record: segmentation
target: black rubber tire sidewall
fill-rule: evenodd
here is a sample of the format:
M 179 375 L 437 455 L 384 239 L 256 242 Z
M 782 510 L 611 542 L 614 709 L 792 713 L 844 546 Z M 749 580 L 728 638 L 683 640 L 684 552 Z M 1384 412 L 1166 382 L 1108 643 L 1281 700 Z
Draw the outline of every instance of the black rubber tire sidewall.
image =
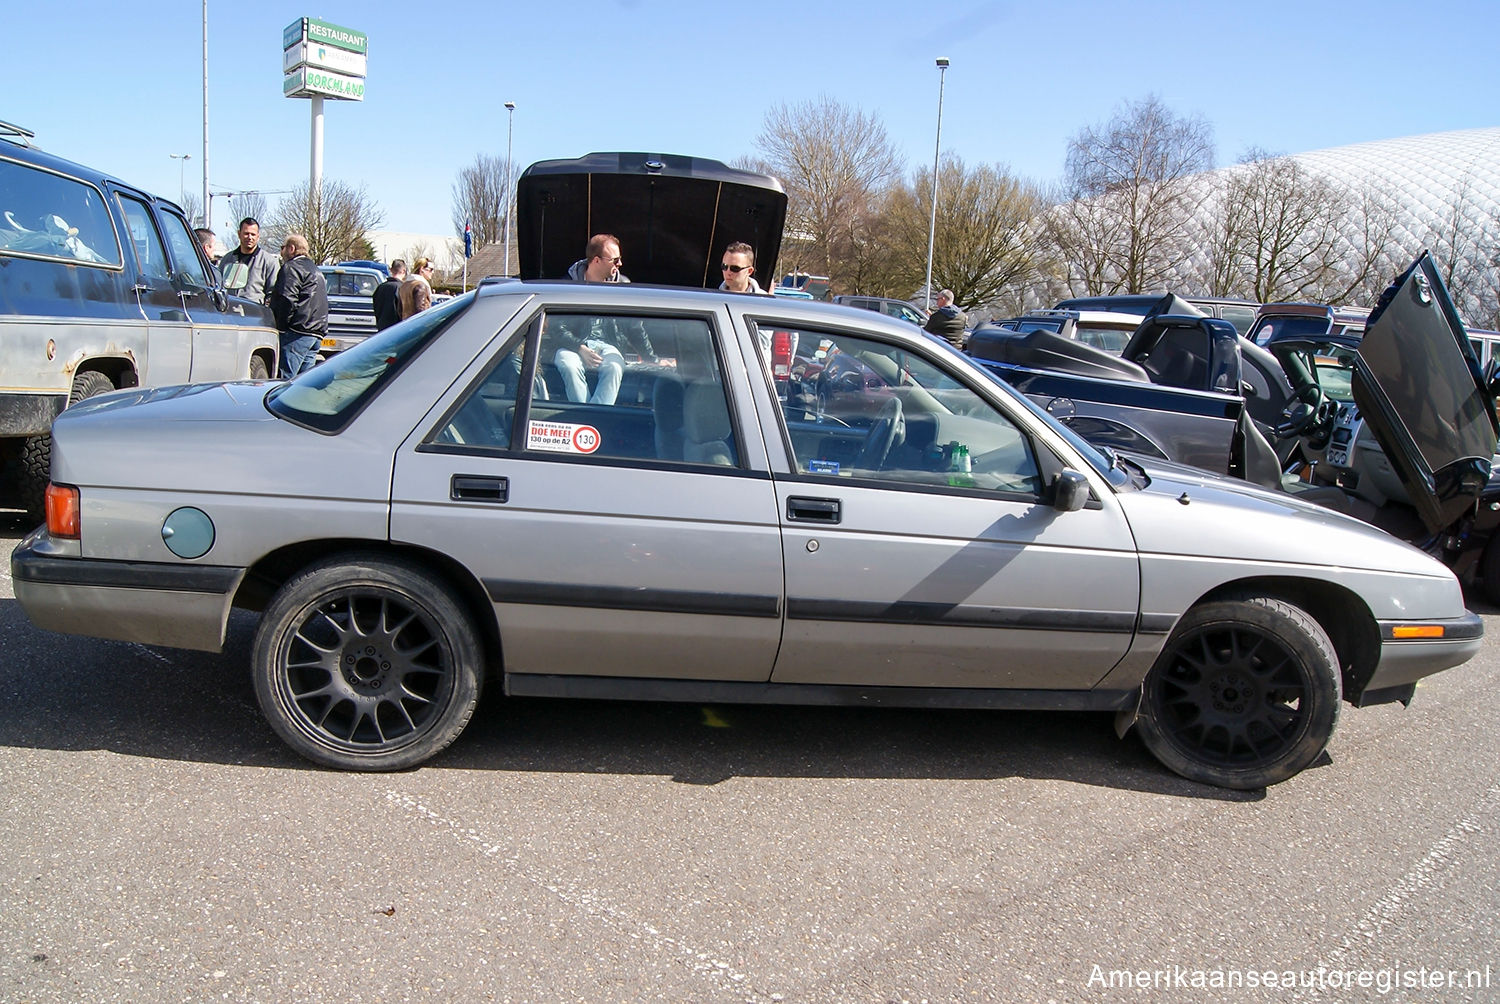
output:
M 416 766 L 442 751 L 458 737 L 472 716 L 480 694 L 482 675 L 482 648 L 468 610 L 448 584 L 419 565 L 403 559 L 369 554 L 354 554 L 325 560 L 293 576 L 279 589 L 263 613 L 254 638 L 251 666 L 257 698 L 263 714 L 277 735 L 301 756 L 323 766 L 356 771 L 396 771 Z M 391 752 L 362 754 L 325 745 L 299 723 L 298 713 L 289 706 L 280 678 L 279 656 L 289 635 L 321 600 L 351 587 L 368 586 L 374 591 L 394 592 L 410 605 L 423 608 L 437 626 L 453 667 L 454 680 L 448 704 L 417 738 Z
M 1286 780 L 1312 764 L 1324 752 L 1334 733 L 1342 699 L 1342 682 L 1337 656 L 1326 632 L 1312 616 L 1287 601 L 1265 596 L 1247 596 L 1206 603 L 1187 611 L 1148 676 L 1137 722 L 1142 740 L 1153 755 L 1171 770 L 1191 780 L 1233 789 L 1258 789 Z M 1267 763 L 1242 768 L 1204 762 L 1182 747 L 1157 720 L 1157 711 L 1151 699 L 1151 676 L 1163 672 L 1171 664 L 1178 641 L 1204 627 L 1230 624 L 1248 625 L 1270 634 L 1300 661 L 1302 671 L 1307 677 L 1304 697 L 1311 704 L 1295 741 Z

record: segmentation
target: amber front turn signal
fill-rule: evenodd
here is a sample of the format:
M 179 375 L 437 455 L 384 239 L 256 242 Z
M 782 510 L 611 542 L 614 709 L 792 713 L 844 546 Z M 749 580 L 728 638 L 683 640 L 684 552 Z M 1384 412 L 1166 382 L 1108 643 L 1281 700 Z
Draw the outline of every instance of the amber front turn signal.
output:
M 1445 631 L 1443 625 L 1400 625 L 1392 628 L 1392 639 L 1431 638 L 1444 638 Z
M 45 512 L 48 531 L 53 537 L 76 538 L 80 537 L 80 513 L 79 492 L 76 487 L 49 483 L 45 491 Z

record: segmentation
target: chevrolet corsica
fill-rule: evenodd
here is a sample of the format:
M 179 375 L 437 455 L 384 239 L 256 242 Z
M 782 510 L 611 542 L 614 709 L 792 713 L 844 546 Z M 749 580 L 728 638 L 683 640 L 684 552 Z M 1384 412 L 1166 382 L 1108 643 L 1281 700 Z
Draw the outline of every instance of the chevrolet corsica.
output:
M 249 661 L 260 705 L 275 732 L 300 755 L 337 769 L 392 770 L 420 764 L 448 746 L 466 726 L 486 683 L 516 696 L 1113 711 L 1169 769 L 1202 782 L 1245 789 L 1280 782 L 1311 764 L 1330 743 L 1341 706 L 1410 700 L 1416 680 L 1472 658 L 1483 637 L 1452 573 L 1435 559 L 1357 520 L 1222 476 L 1101 453 L 970 362 L 903 323 L 858 310 L 722 291 L 496 280 L 367 340 L 288 383 L 243 382 L 121 392 L 78 404 L 58 418 L 46 521 L 13 552 L 14 591 L 32 621 L 45 629 L 167 646 L 220 651 L 233 606 L 261 612 Z M 843 353 L 883 377 L 814 393 L 804 380 Z M 558 358 L 583 341 L 609 343 L 581 388 L 558 372 Z

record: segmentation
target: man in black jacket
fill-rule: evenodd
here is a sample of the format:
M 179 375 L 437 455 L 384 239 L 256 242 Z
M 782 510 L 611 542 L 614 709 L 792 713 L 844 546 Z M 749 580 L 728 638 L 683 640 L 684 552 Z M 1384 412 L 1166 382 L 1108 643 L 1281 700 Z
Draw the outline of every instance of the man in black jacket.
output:
M 293 377 L 315 365 L 321 339 L 327 333 L 328 305 L 326 279 L 308 255 L 309 245 L 304 235 L 292 233 L 288 235 L 281 249 L 282 266 L 269 302 L 280 336 L 281 353 L 278 374 L 283 380 Z
M 924 327 L 925 331 L 946 339 L 956 348 L 963 348 L 967 317 L 953 302 L 955 293 L 948 289 L 943 289 L 937 294 L 936 307 Z
M 397 258 L 391 262 L 389 278 L 377 286 L 373 294 L 373 307 L 376 329 L 380 331 L 397 323 L 401 318 L 398 297 L 398 290 L 407 274 L 407 266 L 405 260 Z

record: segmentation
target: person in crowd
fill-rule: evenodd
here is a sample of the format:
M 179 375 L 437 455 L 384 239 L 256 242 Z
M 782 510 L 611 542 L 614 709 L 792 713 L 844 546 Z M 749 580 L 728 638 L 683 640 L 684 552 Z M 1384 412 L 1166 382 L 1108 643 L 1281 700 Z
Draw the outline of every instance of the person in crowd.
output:
M 275 286 L 280 265 L 276 255 L 259 245 L 259 223 L 252 217 L 247 217 L 240 221 L 237 233 L 239 245 L 220 258 L 218 264 L 227 292 L 233 295 L 243 297 L 259 304 L 267 304 L 271 293 Z
M 628 348 L 649 362 L 655 359 L 653 348 L 643 326 L 602 319 L 566 318 L 549 327 L 555 349 L 553 361 L 562 378 L 569 401 L 610 404 L 615 402 L 623 376 L 624 360 L 623 348 Z M 585 256 L 568 269 L 569 278 L 581 282 L 630 282 L 620 270 L 623 262 L 618 238 L 610 234 L 596 234 L 586 245 Z M 595 388 L 591 395 L 588 390 L 588 372 L 597 372 Z
M 945 288 L 937 294 L 936 307 L 923 328 L 927 332 L 944 338 L 957 348 L 962 348 L 967 320 L 966 314 L 955 305 L 953 291 Z
M 753 277 L 755 269 L 754 264 L 755 258 L 753 249 L 749 244 L 742 242 L 734 242 L 727 246 L 722 257 L 721 270 L 723 280 L 718 288 L 722 290 L 760 294 L 766 293 Z
M 401 319 L 405 319 L 430 307 L 432 300 L 431 278 L 435 270 L 427 257 L 418 257 L 413 264 L 411 273 L 401 284 L 398 290 L 398 301 Z
M 211 229 L 206 227 L 194 228 L 194 234 L 215 277 L 220 276 L 214 255 L 214 247 L 217 240 L 215 232 Z
M 407 275 L 407 264 L 404 259 L 398 258 L 391 262 L 389 277 L 377 286 L 373 294 L 373 307 L 377 332 L 395 324 L 401 319 L 399 300 L 399 289 Z
M 281 378 L 289 379 L 313 367 L 317 361 L 317 352 L 328 323 L 328 297 L 325 277 L 308 255 L 309 245 L 304 235 L 294 233 L 288 235 L 281 249 L 282 263 L 269 302 L 280 336 L 280 361 L 278 373 Z

